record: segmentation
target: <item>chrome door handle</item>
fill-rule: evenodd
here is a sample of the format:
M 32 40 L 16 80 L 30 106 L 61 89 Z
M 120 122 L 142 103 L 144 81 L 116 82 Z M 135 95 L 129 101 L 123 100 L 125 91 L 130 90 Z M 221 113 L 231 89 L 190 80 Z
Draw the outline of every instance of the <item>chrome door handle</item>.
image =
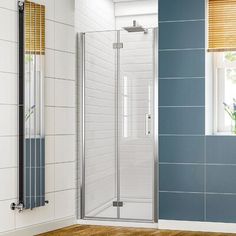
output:
M 151 135 L 151 114 L 146 114 L 145 117 L 145 135 L 147 136 Z

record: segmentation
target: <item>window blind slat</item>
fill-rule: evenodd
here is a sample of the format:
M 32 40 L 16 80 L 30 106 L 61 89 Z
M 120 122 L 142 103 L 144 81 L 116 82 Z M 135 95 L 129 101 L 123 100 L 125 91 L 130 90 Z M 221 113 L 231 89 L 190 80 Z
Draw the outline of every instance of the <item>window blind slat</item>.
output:
M 236 48 L 236 0 L 209 0 L 209 14 L 208 23 L 209 21 L 208 30 L 208 51 L 228 51 L 235 50 Z
M 37 4 L 32 2 L 26 1 L 25 4 L 25 50 L 27 54 L 40 54 L 44 55 L 45 53 L 45 6 L 43 5 Z

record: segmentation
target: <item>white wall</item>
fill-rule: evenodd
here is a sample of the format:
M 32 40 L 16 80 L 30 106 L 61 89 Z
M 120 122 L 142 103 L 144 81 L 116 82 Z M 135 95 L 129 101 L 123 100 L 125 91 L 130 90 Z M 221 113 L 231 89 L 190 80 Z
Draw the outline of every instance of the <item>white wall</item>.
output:
M 158 0 L 138 0 L 136 1 L 129 1 L 115 2 L 115 9 L 116 25 L 116 29 L 120 29 L 124 27 L 125 26 L 131 26 L 133 21 L 134 20 L 135 20 L 141 25 L 147 28 L 153 27 L 157 27 L 158 25 Z
M 46 0 L 46 28 L 45 99 L 46 166 L 46 199 L 50 201 L 47 206 L 36 209 L 32 211 L 28 210 L 20 214 L 16 211 L 10 211 L 10 204 L 17 201 L 17 123 L 17 100 L 18 60 L 17 56 L 18 40 L 18 21 L 17 0 L 1 0 L 0 5 L 0 106 L 0 149 L 1 153 L 0 160 L 0 233 L 5 232 L 13 232 L 22 228 L 28 227 L 42 223 L 54 222 L 58 220 L 75 217 L 75 104 L 75 45 L 74 22 L 74 0 Z
M 113 2 L 110 0 L 101 0 L 97 1 L 91 0 L 76 0 L 75 6 L 76 8 L 75 23 L 76 21 L 76 31 L 78 32 L 99 31 L 110 30 L 114 30 L 115 28 L 114 6 Z

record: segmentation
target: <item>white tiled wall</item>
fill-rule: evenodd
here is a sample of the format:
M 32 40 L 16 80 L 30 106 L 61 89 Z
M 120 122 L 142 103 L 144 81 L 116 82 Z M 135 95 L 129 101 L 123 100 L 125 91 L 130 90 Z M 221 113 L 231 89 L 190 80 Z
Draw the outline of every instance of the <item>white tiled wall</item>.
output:
M 0 234 L 7 231 L 14 231 L 24 227 L 29 227 L 33 225 L 76 216 L 75 215 L 75 43 L 74 20 L 74 0 L 36 0 L 46 5 L 46 31 L 45 82 L 45 122 L 46 144 L 46 190 L 47 194 L 46 198 L 50 202 L 47 206 L 24 212 L 20 214 L 10 210 L 10 203 L 17 201 L 17 109 L 17 89 L 18 45 L 17 40 L 18 25 L 17 0 L 0 0 L 0 112 L 0 222 Z
M 125 2 L 125 1 L 115 3 L 116 28 L 119 29 L 123 28 L 125 26 L 131 26 L 134 19 L 138 22 L 138 23 L 147 28 L 153 27 L 157 27 L 158 25 L 158 1 L 156 0 L 138 0 L 136 1 L 129 1 Z

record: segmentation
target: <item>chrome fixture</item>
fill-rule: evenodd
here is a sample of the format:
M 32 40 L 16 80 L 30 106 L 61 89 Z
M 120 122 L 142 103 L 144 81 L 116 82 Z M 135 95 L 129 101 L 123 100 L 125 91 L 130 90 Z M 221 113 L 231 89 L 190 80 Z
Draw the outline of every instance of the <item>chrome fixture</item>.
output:
M 123 27 L 123 29 L 130 33 L 137 32 L 144 32 L 145 34 L 148 33 L 148 30 L 144 28 L 140 25 L 138 25 L 136 20 L 133 21 L 133 26 L 125 27 Z

